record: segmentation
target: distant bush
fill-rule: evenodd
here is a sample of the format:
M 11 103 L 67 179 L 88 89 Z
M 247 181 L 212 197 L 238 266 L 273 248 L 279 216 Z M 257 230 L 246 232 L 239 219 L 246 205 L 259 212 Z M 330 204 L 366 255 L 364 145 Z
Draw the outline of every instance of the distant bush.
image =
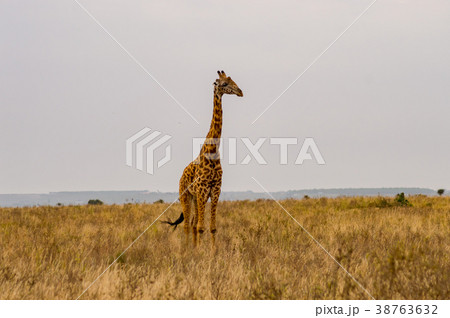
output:
M 389 208 L 399 206 L 412 206 L 412 205 L 406 198 L 404 193 L 403 192 L 396 195 L 395 198 L 388 198 L 380 196 L 372 200 L 368 203 L 368 207 L 385 208 Z
M 303 199 L 305 199 L 306 200 L 311 198 L 307 195 L 305 195 L 304 194 Z
M 396 203 L 401 206 L 411 206 L 411 203 L 405 198 L 405 194 L 403 192 L 401 193 L 396 195 L 395 200 Z
M 164 200 L 160 199 L 156 201 L 154 201 L 154 203 L 159 204 L 164 203 Z
M 441 196 L 444 194 L 445 190 L 443 189 L 438 189 L 437 192 L 438 195 Z
M 103 202 L 101 200 L 97 199 L 91 199 L 88 201 L 88 205 L 103 205 Z

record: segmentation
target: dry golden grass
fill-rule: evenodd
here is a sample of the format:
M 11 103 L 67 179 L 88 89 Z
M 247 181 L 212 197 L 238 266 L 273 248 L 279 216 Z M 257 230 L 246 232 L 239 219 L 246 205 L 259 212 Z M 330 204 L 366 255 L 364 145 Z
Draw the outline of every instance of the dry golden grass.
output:
M 174 232 L 164 224 L 156 223 L 83 295 L 82 299 L 367 299 L 368 295 L 325 254 L 275 202 L 266 200 L 253 201 L 221 202 L 218 209 L 217 251 L 211 251 L 209 233 L 204 234 L 202 245 L 196 249 L 184 245 L 183 231 L 180 227 Z M 375 198 L 355 198 L 288 200 L 280 202 L 376 299 L 449 299 L 450 197 L 408 197 L 413 206 L 406 207 L 394 206 L 393 199 Z M 74 299 L 161 213 L 169 204 L 16 208 L 0 208 L 0 299 Z M 165 214 L 173 219 L 180 214 L 180 204 L 175 204 Z

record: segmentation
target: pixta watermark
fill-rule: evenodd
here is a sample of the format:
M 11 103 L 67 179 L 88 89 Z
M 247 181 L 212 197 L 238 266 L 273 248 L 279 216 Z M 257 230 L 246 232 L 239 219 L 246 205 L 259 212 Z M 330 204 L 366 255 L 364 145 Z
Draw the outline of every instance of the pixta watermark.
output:
M 134 167 L 139 170 L 144 171 L 144 162 L 146 162 L 146 167 L 145 171 L 149 174 L 154 174 L 154 165 L 155 161 L 158 169 L 167 164 L 171 159 L 171 145 L 167 144 L 165 147 L 165 155 L 158 160 L 155 157 L 155 150 L 163 146 L 166 142 L 172 138 L 172 136 L 166 134 L 162 135 L 160 131 L 155 130 L 153 131 L 149 128 L 146 127 L 133 135 L 126 140 L 126 166 Z
M 284 165 L 288 165 L 288 159 L 289 149 L 297 148 L 297 155 L 294 164 L 299 165 L 303 164 L 305 160 L 315 160 L 317 164 L 324 165 L 325 161 L 318 147 L 313 138 L 308 138 L 300 139 L 296 137 L 261 137 L 254 141 L 247 137 L 231 137 L 229 138 L 212 139 L 200 138 L 193 138 L 192 147 L 192 155 L 194 160 L 198 155 L 202 147 L 205 143 L 219 145 L 218 150 L 220 159 L 230 165 L 248 165 L 253 159 L 258 164 L 263 165 L 267 165 L 268 161 L 261 152 L 263 148 L 271 147 L 270 152 L 276 152 L 279 154 L 277 164 Z M 238 149 L 243 149 L 244 154 L 243 159 L 238 160 Z M 224 157 L 223 154 L 224 146 L 229 156 Z M 217 157 L 217 153 L 210 153 L 205 155 Z M 243 145 L 245 147 L 239 147 L 239 144 Z
M 207 145 L 211 146 L 208 152 L 203 154 L 209 159 L 219 159 L 224 163 L 231 165 L 249 165 L 253 160 L 256 164 L 268 166 L 269 162 L 263 152 L 272 154 L 277 153 L 277 161 L 269 163 L 284 165 L 300 165 L 309 160 L 319 165 L 325 165 L 325 161 L 314 138 L 309 137 L 305 138 L 291 137 L 263 137 L 252 139 L 247 137 L 213 138 L 198 138 L 196 137 L 192 139 L 192 160 L 195 160 L 199 155 L 203 146 Z M 172 157 L 172 146 L 169 141 L 173 137 L 147 127 L 134 134 L 126 140 L 126 165 L 132 167 L 150 174 L 154 174 L 156 168 L 160 168 L 169 163 Z M 295 153 L 295 161 L 289 163 L 289 154 Z M 164 156 L 155 150 L 164 147 Z M 224 149 L 226 154 L 224 157 Z

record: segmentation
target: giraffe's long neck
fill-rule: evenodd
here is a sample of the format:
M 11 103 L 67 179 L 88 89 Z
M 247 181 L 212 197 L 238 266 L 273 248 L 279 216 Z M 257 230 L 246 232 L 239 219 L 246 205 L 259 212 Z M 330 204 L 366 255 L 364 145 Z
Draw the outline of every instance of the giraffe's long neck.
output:
M 214 101 L 213 116 L 211 122 L 210 129 L 207 135 L 207 138 L 219 138 L 221 137 L 222 127 L 222 95 L 217 92 L 217 88 L 214 91 Z
M 222 119 L 223 115 L 222 108 L 222 94 L 219 93 L 215 87 L 214 92 L 214 102 L 213 115 L 209 131 L 206 137 L 207 141 L 202 148 L 202 152 L 214 153 L 218 153 L 218 148 L 220 144 L 220 141 L 222 129 Z M 207 142 L 209 138 L 210 142 Z

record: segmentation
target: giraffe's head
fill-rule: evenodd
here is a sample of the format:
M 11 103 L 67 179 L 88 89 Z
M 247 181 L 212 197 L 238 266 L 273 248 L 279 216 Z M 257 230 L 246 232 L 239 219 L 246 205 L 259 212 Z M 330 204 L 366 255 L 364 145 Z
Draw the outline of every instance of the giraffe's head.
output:
M 242 91 L 238 86 L 231 78 L 232 77 L 227 77 L 227 76 L 223 70 L 221 71 L 217 71 L 219 75 L 219 78 L 213 83 L 215 87 L 219 94 L 223 95 L 224 94 L 233 94 L 238 96 L 240 97 L 244 96 Z

